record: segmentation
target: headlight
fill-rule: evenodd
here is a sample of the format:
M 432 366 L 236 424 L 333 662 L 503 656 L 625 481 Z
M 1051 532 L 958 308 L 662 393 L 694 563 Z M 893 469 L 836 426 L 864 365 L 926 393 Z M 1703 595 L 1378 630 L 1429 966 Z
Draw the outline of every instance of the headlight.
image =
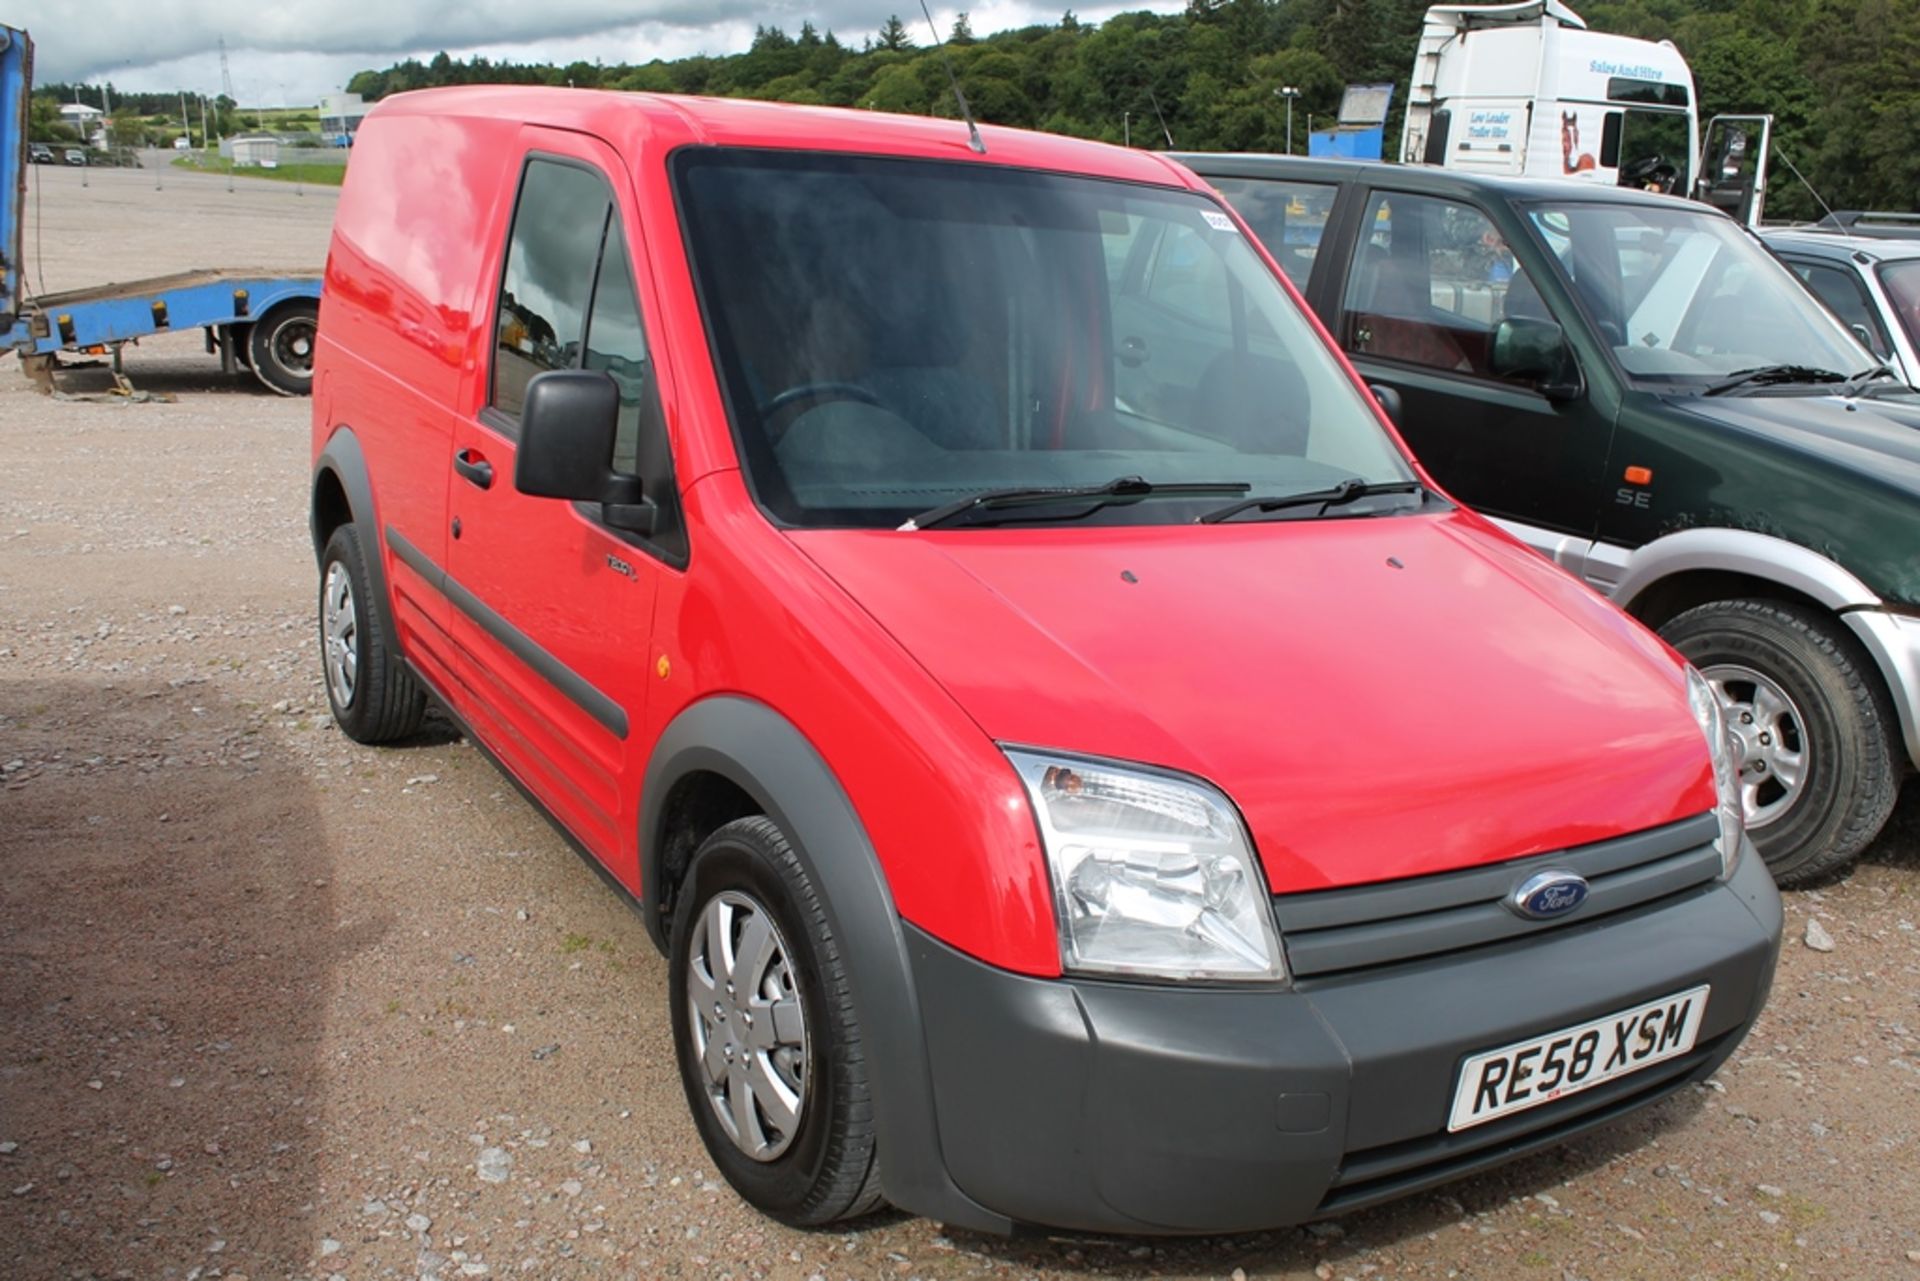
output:
M 1063 968 L 1069 971 L 1182 980 L 1281 980 L 1286 975 L 1268 890 L 1237 813 L 1221 792 L 1196 780 L 1109 762 L 1009 750 L 1007 755 L 1025 785 L 1036 814 L 1055 891 Z
M 1743 810 L 1738 781 L 1738 766 L 1719 703 L 1709 683 L 1696 668 L 1688 666 L 1687 677 L 1690 706 L 1709 746 L 1717 792 L 1716 813 L 1720 829 L 1716 844 L 1721 856 L 1724 875 L 1730 875 L 1738 861 L 1744 829 Z

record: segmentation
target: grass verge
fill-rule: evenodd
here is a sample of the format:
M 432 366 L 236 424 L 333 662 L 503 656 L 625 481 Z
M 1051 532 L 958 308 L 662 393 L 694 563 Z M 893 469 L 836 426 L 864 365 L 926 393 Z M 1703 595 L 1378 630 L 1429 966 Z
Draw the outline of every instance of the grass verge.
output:
M 237 166 L 224 157 L 206 157 L 194 153 L 173 158 L 172 167 L 213 174 L 230 174 L 234 177 L 304 183 L 312 185 L 338 186 L 342 184 L 346 168 L 345 164 L 282 162 L 277 167 Z

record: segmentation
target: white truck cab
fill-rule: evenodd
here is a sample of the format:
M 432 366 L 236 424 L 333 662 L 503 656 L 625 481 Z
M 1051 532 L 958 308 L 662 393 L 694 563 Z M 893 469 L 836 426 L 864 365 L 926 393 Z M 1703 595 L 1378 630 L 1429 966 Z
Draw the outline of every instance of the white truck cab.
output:
M 1693 74 L 1674 44 L 1596 32 L 1562 0 L 1523 0 L 1495 5 L 1442 4 L 1428 8 L 1417 50 L 1400 153 L 1404 163 L 1424 163 L 1481 173 L 1569 178 L 1693 195 L 1754 224 L 1760 218 L 1770 117 L 1718 117 L 1710 123 L 1704 154 Z

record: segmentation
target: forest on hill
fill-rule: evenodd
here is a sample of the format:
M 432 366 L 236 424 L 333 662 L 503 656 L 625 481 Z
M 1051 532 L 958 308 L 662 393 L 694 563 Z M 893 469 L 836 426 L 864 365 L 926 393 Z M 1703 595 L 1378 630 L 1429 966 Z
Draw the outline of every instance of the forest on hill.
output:
M 1346 83 L 1394 81 L 1397 88 L 1386 138 L 1394 149 L 1425 0 L 1191 0 L 1181 14 L 1124 13 L 1096 26 L 1067 13 L 1058 21 L 976 38 L 964 14 L 944 38 L 967 98 L 983 121 L 1145 146 L 1206 150 L 1284 150 L 1288 104 L 1275 90 L 1294 86 L 1294 149 L 1305 152 L 1308 128 L 1329 123 Z M 1791 172 L 1797 168 L 1834 208 L 1920 209 L 1920 4 L 1913 0 L 1572 0 L 1593 29 L 1675 42 L 1694 68 L 1703 118 L 1716 113 L 1770 112 L 1777 118 L 1769 216 L 1817 217 L 1815 203 Z M 919 114 L 954 115 L 947 73 L 924 23 L 895 17 L 870 34 L 762 27 L 745 53 L 630 64 L 540 65 L 438 56 L 358 73 L 346 87 L 371 99 L 416 88 L 469 83 L 532 83 L 745 97 Z

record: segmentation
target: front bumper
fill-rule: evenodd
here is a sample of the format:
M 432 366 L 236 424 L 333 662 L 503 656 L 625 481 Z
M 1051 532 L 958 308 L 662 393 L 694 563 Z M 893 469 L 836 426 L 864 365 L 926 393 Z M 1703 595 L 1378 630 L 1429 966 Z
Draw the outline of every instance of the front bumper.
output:
M 1731 1053 L 1765 1004 L 1783 925 L 1779 898 L 1762 860 L 1749 847 L 1734 877 L 1654 907 L 1448 956 L 1300 984 L 1288 991 L 1172 988 L 1076 979 L 1036 980 L 988 968 L 908 926 L 906 939 L 925 1032 L 941 1161 L 951 1184 L 975 1206 L 1020 1224 L 1087 1232 L 1218 1233 L 1286 1226 L 1403 1195 L 1555 1143 L 1706 1077 Z M 1445 1126 L 1459 1064 L 1468 1055 L 1636 1005 L 1703 982 L 1713 990 L 1694 1051 L 1567 1098 L 1450 1136 Z

